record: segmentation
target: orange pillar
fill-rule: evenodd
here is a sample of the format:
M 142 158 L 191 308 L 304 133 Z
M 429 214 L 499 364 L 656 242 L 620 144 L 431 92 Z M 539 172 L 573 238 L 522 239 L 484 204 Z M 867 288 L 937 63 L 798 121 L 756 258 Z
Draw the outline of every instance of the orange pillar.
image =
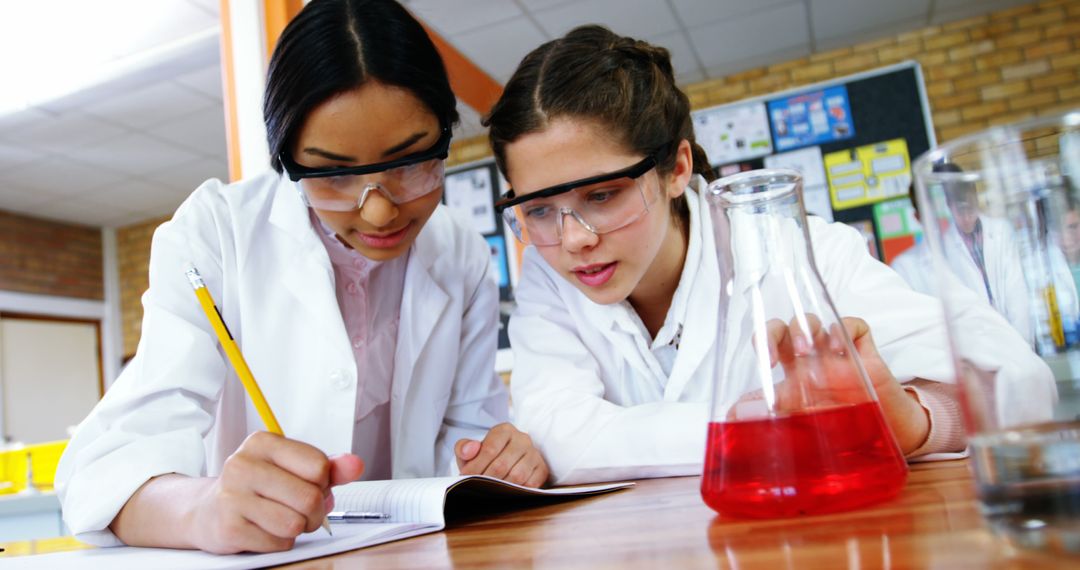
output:
M 297 15 L 303 6 L 302 0 L 263 0 L 267 60 L 268 62 L 277 41 L 288 22 Z
M 487 113 L 502 94 L 502 85 L 497 82 L 432 29 L 425 25 L 425 29 L 442 57 L 448 73 L 451 86 L 457 97 L 482 115 Z

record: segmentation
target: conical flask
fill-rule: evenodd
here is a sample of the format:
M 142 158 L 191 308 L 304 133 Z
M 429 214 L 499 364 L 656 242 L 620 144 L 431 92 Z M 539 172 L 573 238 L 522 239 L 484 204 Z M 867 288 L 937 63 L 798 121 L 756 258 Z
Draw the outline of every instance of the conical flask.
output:
M 706 196 L 713 225 L 720 276 L 717 364 L 701 493 L 706 503 L 722 515 L 761 518 L 815 514 L 845 510 L 890 498 L 899 492 L 907 478 L 907 465 L 885 420 L 867 373 L 821 279 L 811 247 L 811 227 L 802 204 L 802 175 L 792 170 L 757 170 L 726 177 L 710 184 Z M 810 220 L 817 231 L 829 231 L 824 221 L 815 218 Z

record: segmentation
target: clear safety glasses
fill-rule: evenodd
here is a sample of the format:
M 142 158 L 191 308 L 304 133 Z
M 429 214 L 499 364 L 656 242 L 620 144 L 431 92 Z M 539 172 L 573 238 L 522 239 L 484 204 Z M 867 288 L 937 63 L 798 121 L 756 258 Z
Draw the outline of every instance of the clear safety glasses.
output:
M 562 241 L 564 219 L 568 214 L 587 230 L 597 235 L 611 232 L 627 226 L 641 218 L 658 199 L 660 194 L 658 183 L 647 184 L 643 176 L 656 167 L 655 157 L 649 156 L 630 167 L 614 172 L 565 183 L 516 197 L 512 189 L 496 205 L 517 238 L 523 243 L 544 246 L 559 245 Z
M 372 191 L 379 192 L 396 205 L 420 198 L 442 187 L 444 179 L 444 160 L 447 156 L 451 137 L 451 129 L 443 127 L 439 140 L 429 149 L 387 162 L 350 167 L 312 168 L 297 164 L 287 152 L 280 153 L 279 158 L 290 179 L 299 182 L 303 196 L 308 205 L 316 209 L 345 212 L 361 208 Z

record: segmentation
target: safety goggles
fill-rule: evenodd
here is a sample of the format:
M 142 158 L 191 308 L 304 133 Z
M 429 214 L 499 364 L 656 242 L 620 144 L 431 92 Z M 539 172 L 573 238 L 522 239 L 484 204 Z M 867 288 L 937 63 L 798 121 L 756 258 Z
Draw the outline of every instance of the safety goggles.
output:
M 562 241 L 564 218 L 569 215 L 590 232 L 599 235 L 621 229 L 640 219 L 659 198 L 659 184 L 646 185 L 642 177 L 657 166 L 654 156 L 648 156 L 639 162 L 621 170 L 557 185 L 519 196 L 512 189 L 495 205 L 517 238 L 523 243 L 544 246 L 559 245 Z
M 333 211 L 349 211 L 361 208 L 372 191 L 378 191 L 395 204 L 399 204 L 420 198 L 442 187 L 444 179 L 444 160 L 448 155 L 451 133 L 450 127 L 443 127 L 438 141 L 429 149 L 394 160 L 374 164 L 345 167 L 313 168 L 297 164 L 287 152 L 281 152 L 279 158 L 290 179 L 299 183 L 303 197 L 308 205 L 317 209 Z

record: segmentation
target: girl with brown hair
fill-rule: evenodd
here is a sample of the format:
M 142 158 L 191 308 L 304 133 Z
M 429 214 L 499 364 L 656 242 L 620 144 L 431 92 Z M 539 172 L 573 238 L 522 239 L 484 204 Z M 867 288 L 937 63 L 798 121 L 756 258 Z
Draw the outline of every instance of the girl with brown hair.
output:
M 511 385 L 516 422 L 541 447 L 556 483 L 701 473 L 709 405 L 714 383 L 741 380 L 716 377 L 717 298 L 720 282 L 711 222 L 701 194 L 714 176 L 704 152 L 695 142 L 687 97 L 676 87 L 668 51 L 596 26 L 583 26 L 537 48 L 524 58 L 486 122 L 498 166 L 513 188 L 499 204 L 517 237 L 527 243 L 510 331 L 515 361 Z M 965 446 L 952 387 L 951 361 L 935 301 L 909 289 L 897 275 L 869 255 L 859 234 L 851 228 L 814 219 L 809 224 L 823 279 L 868 370 L 887 420 L 907 457 L 963 450 Z M 1020 366 L 1038 366 L 1017 336 L 1000 340 L 1019 349 L 1013 358 Z

